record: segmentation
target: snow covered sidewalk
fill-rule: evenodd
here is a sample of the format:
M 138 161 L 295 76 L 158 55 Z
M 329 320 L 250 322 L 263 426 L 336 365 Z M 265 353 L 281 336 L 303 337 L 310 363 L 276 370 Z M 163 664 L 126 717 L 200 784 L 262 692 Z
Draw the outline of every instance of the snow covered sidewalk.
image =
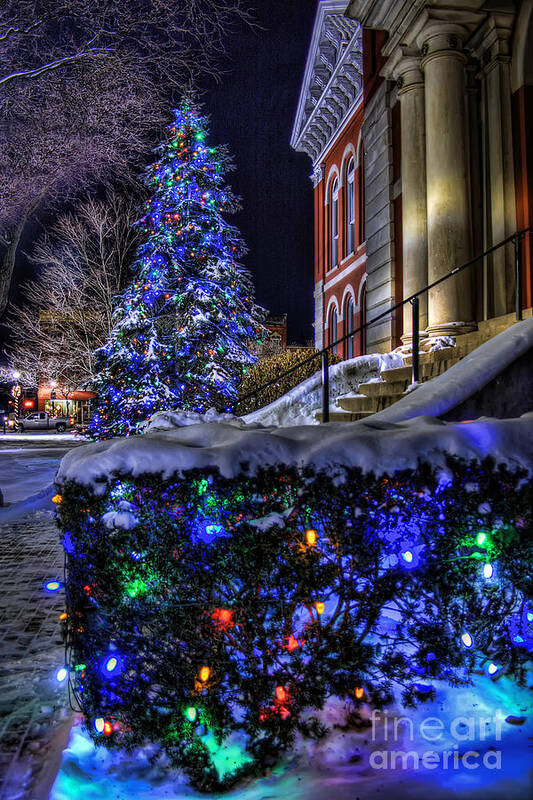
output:
M 0 773 L 0 800 L 13 800 L 30 797 L 34 800 L 45 800 L 58 767 L 60 750 L 65 746 L 71 722 L 65 689 L 60 687 L 55 678 L 57 669 L 64 664 L 64 648 L 60 638 L 58 618 L 64 607 L 62 594 L 50 594 L 44 590 L 45 582 L 53 578 L 63 579 L 63 554 L 56 525 L 50 513 L 40 513 L 29 516 L 17 523 L 0 525 Z

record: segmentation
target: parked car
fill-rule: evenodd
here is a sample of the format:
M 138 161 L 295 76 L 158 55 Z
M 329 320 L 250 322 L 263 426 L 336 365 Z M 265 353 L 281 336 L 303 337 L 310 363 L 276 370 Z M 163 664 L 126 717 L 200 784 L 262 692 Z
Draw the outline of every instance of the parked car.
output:
M 20 433 L 26 430 L 55 430 L 59 433 L 65 432 L 69 428 L 73 428 L 75 421 L 73 417 L 52 417 L 46 412 L 35 412 L 23 418 L 17 418 L 16 423 L 17 429 Z

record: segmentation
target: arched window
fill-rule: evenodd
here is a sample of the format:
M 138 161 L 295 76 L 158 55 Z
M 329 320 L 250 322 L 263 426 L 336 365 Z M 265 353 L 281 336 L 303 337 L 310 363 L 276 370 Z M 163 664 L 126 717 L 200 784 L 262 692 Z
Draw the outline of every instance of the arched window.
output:
M 344 314 L 344 318 L 345 336 L 354 332 L 354 311 L 355 310 L 354 303 L 352 296 L 348 295 L 345 303 Z M 355 354 L 354 341 L 354 337 L 352 336 L 346 340 L 346 357 L 349 359 L 353 358 Z
M 362 355 L 366 354 L 366 330 L 365 326 L 367 321 L 366 300 L 366 282 L 362 290 L 360 298 L 360 323 L 361 327 L 360 336 L 360 350 Z
M 360 151 L 358 184 L 359 192 L 359 244 L 362 244 L 366 240 L 365 223 L 365 187 L 364 174 L 365 170 L 364 163 L 364 144 L 361 140 Z
M 339 213 L 339 186 L 338 179 L 335 179 L 332 186 L 331 199 L 331 270 L 338 264 L 339 246 L 339 223 L 338 219 Z
M 355 166 L 354 159 L 351 157 L 346 170 L 346 255 L 352 254 L 355 248 L 355 186 L 354 182 L 355 178 Z
M 329 343 L 336 341 L 338 337 L 337 325 L 338 325 L 337 311 L 335 306 L 333 305 L 330 313 L 329 328 Z M 338 351 L 338 345 L 336 345 L 330 349 L 330 352 L 336 354 Z

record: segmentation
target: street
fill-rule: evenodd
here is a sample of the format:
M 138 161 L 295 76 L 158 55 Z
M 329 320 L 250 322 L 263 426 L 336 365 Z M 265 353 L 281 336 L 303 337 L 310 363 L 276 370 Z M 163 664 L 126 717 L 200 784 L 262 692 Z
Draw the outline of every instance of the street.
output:
M 44 433 L 36 432 L 24 434 L 13 433 L 0 436 L 0 490 L 3 495 L 5 506 L 22 501 L 51 484 L 62 456 L 70 449 L 83 443 L 71 434 Z M 0 525 L 2 520 L 0 510 Z

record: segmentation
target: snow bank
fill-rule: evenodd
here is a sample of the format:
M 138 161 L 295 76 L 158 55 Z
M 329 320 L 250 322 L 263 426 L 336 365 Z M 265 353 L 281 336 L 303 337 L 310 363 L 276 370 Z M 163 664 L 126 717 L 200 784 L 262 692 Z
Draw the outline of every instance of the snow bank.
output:
M 214 409 L 209 409 L 206 413 L 202 414 L 197 412 L 177 410 L 175 411 L 163 411 L 157 412 L 150 417 L 143 430 L 144 433 L 175 429 L 207 422 L 218 422 L 244 427 L 246 424 L 243 419 L 230 413 L 220 414 Z
M 252 474 L 262 467 L 279 464 L 305 466 L 341 472 L 343 467 L 360 467 L 364 470 L 379 473 L 415 468 L 419 460 L 444 464 L 446 453 L 468 459 L 482 459 L 490 454 L 497 462 L 530 470 L 533 464 L 533 412 L 520 418 L 506 420 L 483 418 L 471 423 L 446 423 L 431 417 L 421 417 L 394 424 L 378 419 L 379 415 L 356 424 L 332 423 L 326 426 L 300 426 L 284 428 L 267 428 L 249 425 L 241 427 L 225 423 L 207 423 L 149 433 L 144 436 L 108 440 L 89 444 L 71 451 L 63 458 L 56 480 L 59 485 L 71 480 L 90 486 L 98 493 L 104 493 L 106 478 L 114 472 L 134 476 L 152 473 L 161 475 L 166 479 L 190 469 L 216 467 L 224 477 L 236 477 L 246 463 Z
M 388 408 L 372 416 L 374 421 L 394 423 L 423 415 L 440 416 L 452 409 L 481 389 L 518 358 L 533 347 L 533 317 L 514 325 L 479 347 L 441 375 L 426 383 L 420 384 L 417 389 Z
M 55 488 L 53 483 L 48 485 L 38 493 L 22 500 L 8 507 L 0 508 L 0 525 L 7 523 L 11 523 L 20 520 L 28 514 L 37 511 L 47 511 L 51 512 L 55 509 L 51 499 L 55 493 Z
M 242 417 L 246 423 L 269 425 L 284 427 L 298 425 L 317 424 L 315 416 L 322 408 L 322 392 L 321 371 L 316 373 L 279 398 L 263 408 Z M 356 393 L 360 384 L 373 380 L 379 380 L 380 371 L 395 366 L 403 366 L 403 359 L 398 354 L 376 354 L 357 357 L 331 366 L 329 372 L 331 398 Z

